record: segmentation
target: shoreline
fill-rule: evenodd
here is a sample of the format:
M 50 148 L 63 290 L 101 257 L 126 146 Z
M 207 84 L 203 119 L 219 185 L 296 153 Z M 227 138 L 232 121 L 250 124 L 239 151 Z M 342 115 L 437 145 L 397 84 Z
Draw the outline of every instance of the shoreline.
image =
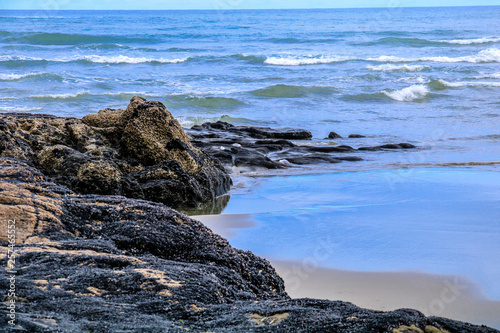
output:
M 481 294 L 478 286 L 473 282 L 458 276 L 411 272 L 369 272 L 351 271 L 319 267 L 309 274 L 303 274 L 308 277 L 301 279 L 293 273 L 295 268 L 304 266 L 302 262 L 284 261 L 269 259 L 271 264 L 285 281 L 285 287 L 289 295 L 293 298 L 311 298 L 346 301 L 354 304 L 359 307 L 383 311 L 392 311 L 403 308 L 410 308 L 420 311 L 427 316 L 439 316 L 480 325 L 486 325 L 500 329 L 500 301 L 488 299 Z
M 289 261 L 270 258 L 266 258 L 284 280 L 287 293 L 294 299 L 309 298 L 351 302 L 357 306 L 369 309 L 383 311 L 392 311 L 403 308 L 410 308 L 420 311 L 427 316 L 438 316 L 471 323 L 478 325 L 486 325 L 500 330 L 500 319 L 495 319 L 500 312 L 500 300 L 493 300 L 486 297 L 482 292 L 480 286 L 470 279 L 461 276 L 409 271 L 356 271 L 337 269 L 308 264 L 306 259 Z M 193 215 L 189 217 L 199 221 L 216 233 L 228 239 L 237 235 L 238 230 L 256 227 L 256 222 L 252 220 L 253 214 L 216 214 L 212 215 Z

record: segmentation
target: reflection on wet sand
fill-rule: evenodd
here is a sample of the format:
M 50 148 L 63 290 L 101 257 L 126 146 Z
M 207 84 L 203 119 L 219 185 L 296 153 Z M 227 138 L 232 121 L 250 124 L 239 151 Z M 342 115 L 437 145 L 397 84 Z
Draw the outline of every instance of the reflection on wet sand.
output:
M 190 216 L 197 215 L 220 214 L 226 207 L 230 199 L 230 195 L 222 195 L 224 196 L 217 197 L 214 201 L 203 204 L 195 208 L 191 208 L 181 209 L 180 211 Z
M 281 261 L 270 259 L 271 263 L 278 273 L 285 281 L 286 290 L 292 298 L 313 298 L 348 301 L 358 306 L 371 309 L 387 311 L 403 308 L 410 308 L 418 310 L 429 316 L 440 316 L 458 320 L 500 328 L 500 301 L 487 300 L 482 294 L 479 286 L 471 281 L 459 276 L 426 274 L 414 272 L 361 272 L 340 270 L 316 267 L 300 262 Z

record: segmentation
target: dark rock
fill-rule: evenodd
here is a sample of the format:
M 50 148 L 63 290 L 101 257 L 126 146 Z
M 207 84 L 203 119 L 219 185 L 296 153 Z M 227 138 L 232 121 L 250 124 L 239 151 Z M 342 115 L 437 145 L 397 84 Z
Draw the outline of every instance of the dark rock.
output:
M 339 163 L 342 161 L 341 160 L 335 157 L 326 155 L 312 154 L 306 154 L 306 155 L 294 157 L 287 157 L 286 160 L 293 164 L 302 165 L 314 164 L 323 163 Z
M 438 317 L 427 317 L 415 310 L 404 309 L 388 312 L 365 310 L 347 302 L 307 299 L 290 299 L 285 292 L 283 281 L 267 261 L 248 252 L 235 249 L 225 240 L 198 222 L 161 204 L 119 196 L 79 195 L 65 187 L 51 182 L 38 170 L 21 160 L 0 157 L 0 266 L 8 268 L 0 270 L 0 289 L 8 291 L 11 274 L 16 276 L 16 327 L 8 324 L 8 307 L 0 306 L 0 327 L 3 332 L 267 332 L 475 332 L 493 333 L 499 331 L 483 326 L 477 326 Z M 16 262 L 7 260 L 8 242 L 6 220 L 16 218 Z M 8 273 L 12 267 L 16 273 Z
M 355 149 L 349 146 L 345 145 L 340 145 L 336 146 L 310 146 L 306 148 L 310 151 L 327 153 L 336 152 L 350 152 L 355 151 Z
M 264 131 L 262 127 L 249 127 L 235 126 L 224 122 L 208 123 L 199 126 L 195 126 L 187 132 L 191 137 L 192 144 L 223 163 L 227 167 L 239 166 L 254 167 L 260 167 L 272 169 L 322 163 L 337 163 L 341 161 L 361 161 L 362 157 L 352 156 L 331 156 L 332 153 L 350 153 L 357 150 L 349 145 L 332 145 L 324 146 L 302 145 L 294 143 L 288 140 L 263 138 L 272 135 L 268 133 L 287 133 L 274 130 L 268 128 Z M 405 143 L 369 147 L 362 147 L 357 151 L 373 151 L 393 149 L 408 149 L 415 146 Z M 300 133 L 304 130 L 289 130 L 290 133 Z M 363 137 L 360 135 L 352 135 L 349 137 Z M 288 161 L 283 164 L 283 160 Z
M 333 139 L 342 138 L 342 136 L 337 133 L 332 131 L 332 132 L 329 133 L 328 137 L 329 139 Z
M 193 126 L 192 129 L 198 131 L 203 129 L 214 130 L 220 130 L 249 135 L 250 137 L 260 139 L 275 139 L 298 140 L 310 140 L 312 136 L 311 132 L 306 130 L 300 129 L 277 130 L 267 127 L 259 127 L 237 126 L 221 121 L 217 121 L 216 123 L 208 122 L 205 123 L 200 126 Z
M 231 124 L 226 122 L 221 121 L 217 121 L 216 123 L 207 122 L 201 125 L 202 128 L 211 129 L 227 130 L 235 128 L 233 127 L 235 126 Z
M 347 137 L 352 138 L 365 138 L 366 136 L 358 134 L 351 134 Z
M 261 127 L 240 127 L 239 130 L 249 133 L 251 137 L 258 138 L 278 139 L 295 140 L 308 140 L 312 139 L 312 135 L 310 131 L 304 130 L 290 130 L 280 131 L 269 128 Z
M 362 161 L 363 159 L 357 156 L 336 156 L 336 159 L 343 161 L 348 161 L 353 162 Z
M 79 193 L 88 193 L 122 195 L 164 203 L 173 207 L 191 206 L 210 201 L 227 192 L 231 185 L 231 180 L 221 164 L 193 146 L 182 128 L 162 103 L 134 97 L 126 109 L 104 109 L 95 114 L 85 116 L 82 120 L 42 115 L 6 114 L 0 115 L 0 157 L 11 157 L 25 160 L 38 167 L 55 182 L 66 186 Z
M 417 147 L 413 145 L 408 143 L 400 143 L 398 144 L 386 144 L 378 146 L 368 147 L 362 147 L 358 148 L 358 150 L 363 151 L 380 151 L 386 149 L 394 150 L 397 149 L 412 149 Z
M 231 151 L 234 157 L 233 162 L 235 166 L 249 166 L 260 167 L 270 169 L 278 169 L 283 167 L 283 165 L 277 162 L 272 161 L 272 160 L 263 154 L 255 150 L 247 149 L 248 148 L 232 147 Z

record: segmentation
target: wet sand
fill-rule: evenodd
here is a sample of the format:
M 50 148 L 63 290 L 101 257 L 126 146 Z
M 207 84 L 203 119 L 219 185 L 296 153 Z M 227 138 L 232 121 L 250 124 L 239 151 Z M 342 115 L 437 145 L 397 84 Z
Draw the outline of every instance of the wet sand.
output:
M 312 298 L 347 301 L 364 308 L 387 311 L 403 308 L 410 308 L 418 310 L 429 316 L 439 316 L 469 322 L 475 324 L 481 324 L 500 329 L 500 301 L 489 300 L 482 294 L 479 286 L 463 277 L 455 276 L 428 274 L 416 272 L 368 272 L 348 271 L 319 267 L 313 263 L 306 261 L 281 261 L 268 258 L 279 274 L 284 280 L 288 294 L 294 298 Z M 228 214 L 226 215 L 210 215 L 192 216 L 196 219 L 201 221 L 215 232 L 229 239 L 237 234 L 238 229 L 255 227 L 251 214 Z
M 363 272 L 347 271 L 324 268 L 317 268 L 313 269 L 301 262 L 290 262 L 270 260 L 280 276 L 284 278 L 287 292 L 292 298 L 315 298 L 347 301 L 365 308 L 387 311 L 403 308 L 409 308 L 416 309 L 429 316 L 438 316 L 500 328 L 500 301 L 493 301 L 482 297 L 478 286 L 472 282 L 458 276 L 435 275 L 413 272 Z

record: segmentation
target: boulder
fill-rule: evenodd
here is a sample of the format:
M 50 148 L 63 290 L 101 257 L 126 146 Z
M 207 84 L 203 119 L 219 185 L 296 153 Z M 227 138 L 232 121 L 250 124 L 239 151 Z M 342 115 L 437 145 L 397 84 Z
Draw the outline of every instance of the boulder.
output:
M 333 139 L 342 138 L 342 136 L 337 133 L 332 131 L 332 132 L 329 133 L 328 138 L 329 139 Z
M 10 157 L 24 160 L 37 167 L 54 181 L 82 194 L 102 194 L 123 195 L 134 198 L 161 202 L 172 207 L 192 207 L 202 203 L 209 202 L 228 191 L 232 181 L 220 163 L 192 145 L 188 137 L 178 122 L 162 103 L 134 96 L 126 109 L 104 109 L 95 114 L 87 115 L 81 119 L 56 117 L 47 115 L 15 114 L 0 114 L 0 157 Z

